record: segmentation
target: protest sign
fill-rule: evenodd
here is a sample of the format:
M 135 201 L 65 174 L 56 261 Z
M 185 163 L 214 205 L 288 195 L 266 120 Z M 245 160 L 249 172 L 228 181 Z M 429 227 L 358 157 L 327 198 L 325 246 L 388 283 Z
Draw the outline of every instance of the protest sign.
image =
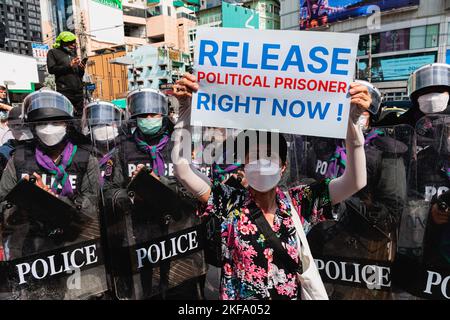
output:
M 353 81 L 356 56 L 359 35 L 338 33 L 236 29 L 203 27 L 197 29 L 197 39 L 195 55 L 195 71 L 200 87 L 199 92 L 192 97 L 192 125 L 242 129 L 275 130 L 286 133 L 337 138 L 345 138 L 347 128 L 350 106 L 349 85 Z

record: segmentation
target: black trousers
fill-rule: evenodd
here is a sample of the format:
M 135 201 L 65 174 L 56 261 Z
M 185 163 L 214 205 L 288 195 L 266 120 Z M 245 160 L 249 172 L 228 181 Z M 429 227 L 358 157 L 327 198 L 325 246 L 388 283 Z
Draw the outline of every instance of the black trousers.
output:
M 62 94 L 68 98 L 72 104 L 74 108 L 74 118 L 82 119 L 81 118 L 83 114 L 84 104 L 84 97 L 83 92 L 75 92 L 77 93 L 72 92 L 58 91 Z

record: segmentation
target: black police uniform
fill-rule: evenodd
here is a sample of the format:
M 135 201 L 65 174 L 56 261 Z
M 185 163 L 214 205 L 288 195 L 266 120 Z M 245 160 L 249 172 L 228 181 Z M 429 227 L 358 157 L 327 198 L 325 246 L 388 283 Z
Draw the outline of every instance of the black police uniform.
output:
M 179 209 L 182 217 L 178 220 L 162 221 L 161 217 L 159 212 L 154 212 L 148 207 L 148 203 L 160 201 L 159 199 L 148 198 L 146 202 L 135 199 L 132 205 L 126 190 L 127 186 L 131 180 L 132 173 L 140 163 L 151 170 L 153 162 L 149 154 L 139 150 L 132 134 L 121 138 L 119 155 L 105 170 L 105 182 L 103 190 L 106 206 L 113 210 L 116 219 L 111 220 L 110 226 L 115 225 L 116 233 L 109 231 L 110 246 L 114 251 L 117 246 L 121 247 L 125 237 L 131 235 L 137 244 L 142 243 L 199 225 L 201 221 L 195 214 L 197 203 L 193 196 L 188 194 L 186 190 L 179 184 L 173 174 L 173 165 L 171 161 L 171 153 L 174 142 L 170 140 L 162 152 L 165 164 L 165 171 L 161 178 L 161 182 L 173 190 L 180 196 L 187 199 L 188 206 Z M 150 270 L 141 270 L 140 275 L 140 281 L 144 291 L 142 297 L 136 298 L 153 299 L 202 299 L 204 276 L 190 278 L 191 269 L 201 269 L 200 273 L 206 273 L 206 266 L 202 252 L 197 252 L 185 258 L 170 261 Z M 124 281 L 119 281 L 121 287 L 118 291 L 123 291 L 126 298 L 133 297 L 131 278 L 126 271 L 118 276 Z M 164 118 L 162 129 L 147 144 L 152 145 L 157 144 L 166 131 L 173 132 L 173 124 Z M 121 269 L 114 272 L 123 272 L 124 261 L 114 260 L 112 268 Z M 155 290 L 152 280 L 159 271 L 159 287 Z M 131 227 L 122 220 L 118 216 L 131 218 Z
M 406 170 L 403 155 L 407 150 L 407 146 L 401 142 L 386 136 L 379 136 L 365 146 L 367 174 L 368 181 L 367 186 L 337 208 L 337 212 L 339 217 L 337 222 L 331 221 L 323 222 L 312 229 L 307 236 L 313 255 L 318 257 L 322 255 L 349 258 L 367 259 L 387 262 L 392 259 L 392 254 L 388 248 L 388 244 L 392 245 L 396 242 L 395 233 L 401 212 L 406 199 Z M 385 299 L 389 297 L 388 293 L 382 291 L 335 284 L 337 285 L 327 285 L 331 299 Z

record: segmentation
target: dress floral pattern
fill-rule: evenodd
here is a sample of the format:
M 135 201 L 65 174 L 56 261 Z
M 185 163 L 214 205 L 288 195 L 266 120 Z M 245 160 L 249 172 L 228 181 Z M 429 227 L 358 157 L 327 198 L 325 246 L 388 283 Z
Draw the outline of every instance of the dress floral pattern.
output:
M 299 289 L 295 272 L 287 270 L 282 261 L 277 259 L 264 236 L 251 219 L 249 208 L 256 206 L 249 190 L 236 189 L 216 181 L 213 185 L 208 203 L 200 209 L 199 214 L 203 216 L 215 215 L 221 219 L 222 265 L 220 296 L 221 300 L 266 299 L 299 299 Z M 301 213 L 301 219 L 306 229 L 311 228 L 314 224 L 331 217 L 331 205 L 328 188 L 329 180 L 325 180 L 314 184 L 296 187 L 289 190 L 292 200 L 297 212 Z M 278 207 L 276 212 L 272 229 L 277 234 L 288 253 L 295 261 L 299 263 L 295 227 L 291 215 L 291 209 L 289 201 L 281 190 L 277 189 L 276 199 Z

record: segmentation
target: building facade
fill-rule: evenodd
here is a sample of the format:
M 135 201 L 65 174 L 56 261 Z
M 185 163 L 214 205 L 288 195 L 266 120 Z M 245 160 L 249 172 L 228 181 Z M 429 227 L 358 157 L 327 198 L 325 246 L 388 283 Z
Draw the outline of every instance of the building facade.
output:
M 308 21 L 301 27 L 319 31 L 360 33 L 360 38 L 356 73 L 357 77 L 374 83 L 384 94 L 386 101 L 395 100 L 407 100 L 407 79 L 412 72 L 423 65 L 435 62 L 450 63 L 450 0 L 445 0 L 410 1 L 360 1 L 363 8 L 363 2 L 379 6 L 367 10 L 367 15 L 357 17 L 341 15 L 342 21 L 322 23 L 320 19 L 313 21 L 310 25 Z M 281 28 L 287 30 L 300 30 L 301 14 L 308 10 L 304 0 L 281 0 Z M 333 5 L 333 1 L 329 1 L 329 5 Z M 348 1 L 354 3 L 359 1 Z
M 178 50 L 165 46 L 157 47 L 150 45 L 145 45 L 128 54 L 135 63 L 128 67 L 128 89 L 132 90 L 140 88 L 150 88 L 164 91 L 171 90 L 172 85 L 193 65 L 189 55 Z
M 0 21 L 4 23 L 6 36 L 4 50 L 17 54 L 28 55 L 32 55 L 32 48 L 31 44 L 34 42 L 41 42 L 42 36 L 40 6 L 40 0 L 0 0 Z
M 237 3 L 219 0 L 201 0 L 200 5 L 200 9 L 197 15 L 197 26 L 212 27 L 225 27 L 248 28 L 252 28 L 264 30 L 280 29 L 280 2 L 276 0 L 245 1 Z M 188 33 L 189 41 L 189 51 L 193 57 L 196 35 L 196 27 L 190 29 Z
M 191 3 L 199 0 L 174 1 L 162 0 L 40 0 L 42 9 L 43 42 L 52 45 L 56 37 L 60 32 L 66 30 L 74 32 L 80 39 L 81 54 L 88 56 L 105 53 L 105 50 L 125 51 L 130 52 L 142 45 L 150 44 L 157 46 L 167 45 L 179 50 L 188 50 L 188 30 L 196 24 L 194 15 L 195 5 Z

